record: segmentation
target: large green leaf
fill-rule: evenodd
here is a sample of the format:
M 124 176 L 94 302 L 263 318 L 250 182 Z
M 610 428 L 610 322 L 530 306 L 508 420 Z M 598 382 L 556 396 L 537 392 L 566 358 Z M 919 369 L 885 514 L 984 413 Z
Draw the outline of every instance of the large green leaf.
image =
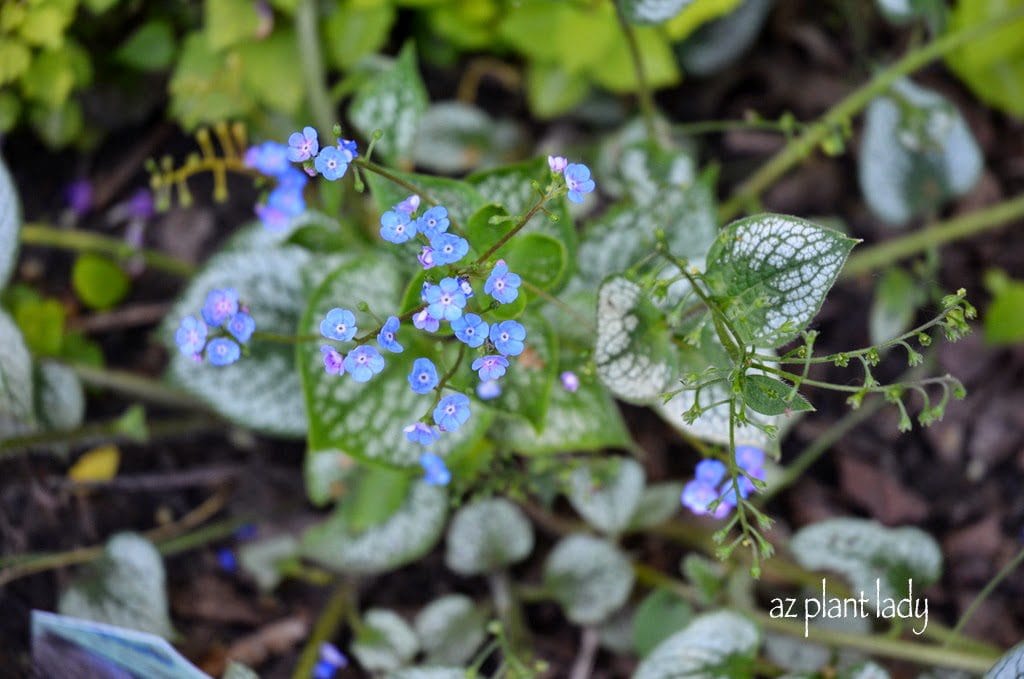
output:
M 627 557 L 612 543 L 585 534 L 572 534 L 562 539 L 549 554 L 544 566 L 544 583 L 562 607 L 568 619 L 576 625 L 594 625 L 605 620 L 625 603 L 632 588 L 634 576 L 632 567 Z
M 752 676 L 752 665 L 760 642 L 758 629 L 749 619 L 733 611 L 722 610 L 697 616 L 686 628 L 662 641 L 639 666 L 634 675 L 634 679 L 675 679 L 688 676 L 693 679 L 716 679 L 720 677 L 739 677 Z
M 874 521 L 849 518 L 837 518 L 819 522 L 801 529 L 792 538 L 790 549 L 799 563 L 807 569 L 838 572 L 848 579 L 854 592 L 860 591 L 866 593 L 872 607 L 881 599 L 883 603 L 886 598 L 898 599 L 907 595 L 909 585 L 923 589 L 940 578 L 942 564 L 942 554 L 934 539 L 924 531 L 911 527 L 887 528 Z M 880 597 L 874 596 L 877 586 Z
M 858 163 L 858 174 L 861 188 L 868 205 L 879 218 L 894 224 L 903 224 L 916 216 L 935 212 L 946 199 L 964 194 L 971 189 L 980 177 L 984 161 L 980 150 L 968 126 L 953 104 L 939 94 L 904 80 L 896 83 L 888 93 L 875 99 L 866 112 L 862 145 Z
M 34 408 L 34 392 L 31 357 L 17 326 L 7 314 L 0 309 L 0 346 L 4 347 L 0 354 L 0 439 L 27 431 L 35 425 Z
M 427 663 L 441 665 L 449 664 L 456 665 L 468 662 L 487 636 L 485 625 L 487 621 L 487 613 L 482 609 L 477 607 L 470 597 L 460 594 L 449 594 L 436 599 L 422 609 L 415 619 L 414 626 L 421 645 L 427 655 Z
M 437 347 L 406 322 L 399 333 L 399 341 L 406 347 L 402 354 L 385 354 L 386 367 L 368 383 L 358 383 L 347 376 L 328 375 L 324 370 L 319 345 L 312 343 L 300 346 L 298 352 L 302 386 L 309 415 L 309 448 L 315 456 L 316 451 L 339 451 L 359 459 L 394 466 L 416 466 L 422 448 L 406 439 L 403 428 L 419 419 L 432 408 L 432 396 L 413 393 L 407 380 L 415 357 L 426 357 L 443 366 Z M 364 302 L 379 316 L 387 317 L 397 309 L 403 285 L 399 274 L 386 258 L 366 257 L 344 264 L 332 273 L 312 296 L 301 323 L 301 334 L 318 334 L 320 322 L 332 307 L 353 309 L 361 334 L 376 327 L 376 321 L 368 314 L 355 311 L 359 302 Z M 484 435 L 494 414 L 475 400 L 471 403 L 472 417 L 458 431 L 447 433 L 432 447 L 433 452 L 443 456 L 467 449 Z
M 773 0 L 745 0 L 735 10 L 700 27 L 682 43 L 677 51 L 682 67 L 686 73 L 701 76 L 714 74 L 737 60 L 749 49 L 756 39 L 773 4 Z
M 385 609 L 370 609 L 364 614 L 362 623 L 352 644 L 351 650 L 363 668 L 371 672 L 376 672 L 396 670 L 411 661 L 419 649 L 418 640 L 413 630 L 403 618 L 393 611 Z
M 1024 27 L 1024 18 L 1018 18 L 1013 21 L 1007 21 L 998 30 L 986 33 L 983 39 L 971 40 L 949 55 L 947 59 L 951 68 L 972 90 L 980 99 L 1006 112 L 1019 117 L 1024 116 L 1024 41 L 1019 40 Z M 950 18 L 949 31 L 959 31 L 1004 16 L 1012 9 L 1024 7 L 1024 0 L 962 0 L 956 3 Z
M 58 607 L 60 614 L 151 633 L 169 639 L 173 632 L 169 618 L 164 566 L 159 552 L 148 540 L 134 533 L 121 533 L 112 537 L 105 547 L 103 557 L 92 566 L 92 572 L 78 578 L 62 596 Z
M 301 555 L 338 572 L 374 574 L 390 571 L 417 560 L 431 550 L 441 536 L 447 514 L 448 502 L 446 490 L 419 481 L 414 486 L 402 506 L 388 519 L 361 532 L 353 531 L 348 519 L 340 509 L 324 522 L 307 530 L 301 541 Z
M 534 547 L 534 536 L 532 526 L 519 507 L 501 497 L 476 501 L 461 508 L 456 514 L 449 528 L 446 543 L 446 564 L 452 570 L 463 575 L 473 575 L 489 573 L 525 559 Z
M 19 231 L 21 224 L 21 206 L 14 183 L 4 160 L 0 156 L 0 291 L 4 288 L 12 272 L 17 259 L 19 247 Z
M 774 214 L 761 214 L 734 222 L 720 232 L 708 254 L 706 276 L 712 295 L 724 311 L 745 344 L 771 348 L 777 347 L 795 338 L 813 319 L 856 241 L 840 233 L 798 218 Z
M 609 535 L 618 535 L 630 525 L 642 496 L 646 478 L 643 468 L 634 460 L 627 458 L 618 458 L 612 462 L 613 468 L 609 469 L 605 462 L 593 462 L 581 465 L 574 470 L 570 478 L 567 496 L 574 509 L 592 526 Z
M 85 396 L 83 387 L 78 377 L 70 368 L 52 361 L 44 361 L 37 364 L 35 372 L 35 384 L 36 412 L 39 420 L 48 430 L 69 431 L 82 425 L 85 414 Z
M 349 109 L 349 118 L 367 140 L 376 129 L 382 130 L 383 136 L 377 144 L 377 151 L 392 163 L 407 164 L 411 159 L 421 118 L 428 106 L 428 96 L 418 70 L 414 43 L 409 42 L 388 69 L 368 81 L 357 93 Z
M 638 284 L 620 276 L 607 279 L 599 290 L 597 321 L 597 333 L 594 354 L 598 377 L 616 397 L 642 406 L 658 401 L 677 375 L 678 357 L 663 316 L 655 307 Z
M 458 101 L 445 101 L 431 105 L 422 118 L 420 130 L 414 149 L 414 156 L 417 166 L 436 172 L 447 174 L 456 174 L 498 164 L 512 155 L 522 141 L 523 133 L 517 124 L 508 120 L 495 120 L 487 112 L 473 105 Z
M 233 287 L 249 308 L 258 332 L 294 336 L 309 289 L 304 270 L 316 261 L 310 253 L 300 247 L 252 248 L 237 246 L 215 255 L 193 279 L 162 325 L 162 334 L 172 356 L 167 374 L 168 378 L 229 419 L 249 428 L 279 436 L 301 437 L 306 433 L 307 423 L 301 385 L 295 366 L 295 348 L 292 344 L 253 340 L 249 344 L 251 353 L 231 365 L 220 367 L 197 362 L 179 352 L 174 342 L 174 334 L 183 316 L 198 316 L 208 293 L 211 289 Z M 246 236 L 233 243 L 261 243 L 259 236 Z

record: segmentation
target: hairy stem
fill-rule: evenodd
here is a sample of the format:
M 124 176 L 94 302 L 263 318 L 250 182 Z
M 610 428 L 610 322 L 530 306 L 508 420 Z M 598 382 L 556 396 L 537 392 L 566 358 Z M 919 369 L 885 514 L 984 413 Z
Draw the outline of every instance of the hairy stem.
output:
M 422 200 L 430 205 L 438 205 L 439 203 L 437 199 L 430 195 L 428 191 L 398 176 L 387 168 L 367 159 L 361 158 L 357 158 L 353 160 L 353 164 L 364 170 L 375 174 L 405 189 L 411 193 L 419 196 Z
M 1024 219 L 1024 194 L 990 207 L 934 224 L 926 228 L 864 248 L 850 257 L 841 274 L 841 278 L 851 278 L 892 264 L 899 260 L 953 241 L 975 235 L 1016 220 Z
M 107 255 L 120 260 L 124 260 L 136 256 L 141 256 L 147 267 L 184 278 L 192 277 L 197 268 L 189 263 L 157 251 L 136 248 L 123 240 L 83 230 L 63 229 L 40 223 L 29 223 L 22 227 L 20 233 L 20 241 L 26 245 L 56 248 L 80 252 L 89 252 Z
M 965 44 L 1006 26 L 1010 22 L 1024 17 L 1024 9 L 1017 8 L 988 21 L 951 32 L 909 53 L 894 64 L 878 73 L 869 81 L 832 107 L 820 120 L 809 127 L 798 137 L 793 139 L 736 189 L 730 199 L 721 206 L 718 216 L 723 223 L 732 219 L 757 200 L 761 193 L 793 167 L 804 159 L 835 130 L 868 105 L 875 97 L 889 89 L 899 79 L 942 57 Z
M 516 224 L 475 261 L 476 265 L 487 261 L 494 253 L 502 247 L 523 228 L 527 225 L 532 218 L 541 210 L 547 201 L 554 197 L 552 193 L 545 193 Z
M 335 120 L 333 109 L 328 93 L 317 25 L 317 0 L 300 0 L 295 11 L 295 19 L 296 37 L 305 87 L 314 119 L 322 133 L 332 130 Z

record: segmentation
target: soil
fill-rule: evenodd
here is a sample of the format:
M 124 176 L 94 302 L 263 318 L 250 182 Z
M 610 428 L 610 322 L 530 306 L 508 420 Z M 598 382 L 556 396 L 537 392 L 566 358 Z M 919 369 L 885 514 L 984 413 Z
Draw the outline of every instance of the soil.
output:
M 977 333 L 956 344 L 939 346 L 936 369 L 961 377 L 970 395 L 949 407 L 943 422 L 899 436 L 893 411 L 884 409 L 844 437 L 799 482 L 768 505 L 781 537 L 812 521 L 834 516 L 868 516 L 889 525 L 914 524 L 939 540 L 946 561 L 941 581 L 927 590 L 932 618 L 953 625 L 983 585 L 1021 548 L 1024 537 L 1024 346 L 993 348 Z M 82 493 L 63 483 L 67 462 L 36 456 L 0 462 L 0 542 L 4 553 L 60 551 L 99 543 L 117 531 L 150 529 L 189 511 L 219 491 L 226 500 L 217 517 L 253 516 L 262 535 L 309 521 L 317 512 L 295 501 L 303 496 L 302 445 L 231 430 L 123 448 L 122 465 L 117 480 Z M 907 46 L 907 31 L 894 32 L 855 2 L 781 1 L 750 54 L 713 80 L 691 79 L 658 95 L 658 103 L 677 121 L 742 118 L 751 109 L 769 119 L 791 110 L 799 120 L 812 120 Z M 326 599 L 324 587 L 290 580 L 271 596 L 259 594 L 251 582 L 221 569 L 215 550 L 233 543 L 228 540 L 166 559 L 174 620 L 184 653 L 208 672 L 220 673 L 229 652 L 256 659 L 263 678 L 289 677 L 305 637 Z M 147 182 L 140 160 L 153 153 L 185 153 L 190 143 L 155 113 L 123 129 L 92 153 L 49 153 L 23 132 L 5 140 L 4 153 L 16 176 L 28 220 L 55 221 L 64 185 L 83 174 L 99 181 L 106 208 Z M 940 64 L 919 72 L 918 81 L 947 95 L 965 116 L 984 151 L 988 169 L 976 189 L 944 211 L 955 216 L 996 202 L 1024 191 L 1024 125 L 983 106 Z M 856 138 L 853 153 L 837 158 L 815 156 L 775 185 L 764 197 L 765 209 L 800 215 L 838 215 L 851 233 L 870 243 L 899 234 L 867 212 L 856 181 Z M 935 282 L 947 292 L 963 286 L 983 315 L 988 301 L 981 276 L 993 266 L 1020 278 L 1024 273 L 1020 222 L 944 249 Z M 153 219 L 147 230 L 147 243 L 198 261 L 236 225 L 248 219 L 252 197 L 241 183 L 227 205 L 200 204 Z M 52 611 L 73 570 L 64 568 L 20 579 L 0 589 L 0 677 L 29 675 L 28 614 L 33 607 Z M 359 583 L 361 606 L 390 606 L 411 616 L 427 600 L 449 591 L 485 596 L 485 582 L 453 576 L 443 566 L 442 547 L 413 566 Z M 868 345 L 867 315 L 877 274 L 839 283 L 816 321 L 822 352 Z M 686 478 L 699 455 L 647 410 L 623 408 L 645 456 L 643 462 L 651 479 Z M 1006 647 L 1024 638 L 1024 571 L 1017 571 L 992 593 L 967 626 L 969 635 Z M 723 196 L 782 143 L 776 134 L 734 132 L 703 137 L 702 159 L 719 163 Z M 154 324 L 116 324 L 93 331 L 111 366 L 157 377 L 167 357 L 152 337 Z M 567 676 L 579 646 L 579 630 L 569 625 L 553 604 L 526 607 L 538 654 L 551 665 L 550 676 Z M 77 308 L 67 285 L 71 257 L 63 253 L 30 248 L 23 253 L 19 277 L 66 302 L 75 322 L 85 322 L 89 314 Z M 818 412 L 798 423 L 782 445 L 784 463 L 848 411 L 841 395 L 810 391 Z M 147 271 L 136 281 L 126 307 L 168 302 L 180 284 L 168 277 Z M 629 545 L 660 569 L 673 574 L 685 549 L 653 536 Z M 480 102 L 526 116 L 521 94 L 484 83 Z M 113 395 L 96 393 L 89 398 L 88 417 L 103 418 L 121 413 L 128 403 Z M 600 651 L 594 677 L 627 677 L 633 663 Z M 432 97 L 453 97 L 458 71 L 431 74 Z M 877 371 L 879 379 L 896 377 L 906 368 L 899 356 L 888 356 Z M 99 210 L 79 226 L 114 234 Z M 515 572 L 520 580 L 539 582 L 539 558 Z M 851 374 L 826 366 L 819 376 L 846 382 Z M 574 123 L 533 124 L 539 137 Z M 540 529 L 539 555 L 556 537 Z M 912 676 L 910 667 L 890 664 L 896 676 Z M 350 639 L 345 631 L 334 641 L 344 649 Z M 210 194 L 197 185 L 196 198 Z M 338 676 L 359 676 L 351 668 Z

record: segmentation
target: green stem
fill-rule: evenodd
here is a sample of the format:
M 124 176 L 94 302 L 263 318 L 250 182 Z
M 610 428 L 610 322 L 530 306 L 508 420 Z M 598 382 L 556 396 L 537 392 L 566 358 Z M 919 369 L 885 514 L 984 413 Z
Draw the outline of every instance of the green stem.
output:
M 812 636 L 813 642 L 835 648 L 843 648 L 861 651 L 873 655 L 911 662 L 928 667 L 938 666 L 980 673 L 984 673 L 995 663 L 999 656 L 993 653 L 969 652 L 892 638 L 880 635 L 859 635 L 815 626 Z M 701 605 L 700 595 L 693 588 L 644 564 L 635 563 L 633 568 L 638 580 L 648 586 L 668 589 L 694 604 Z M 772 617 L 768 614 L 755 610 L 747 610 L 746 614 L 764 628 L 806 641 L 803 623 Z
M 987 597 L 991 594 L 1000 583 L 1014 571 L 1024 563 L 1024 549 L 1021 549 L 1013 559 L 1002 568 L 996 576 L 992 578 L 975 598 L 961 617 L 954 627 L 950 638 L 946 640 L 946 644 L 948 644 L 959 635 L 964 627 Z
M 318 660 L 322 644 L 334 638 L 350 607 L 352 596 L 351 586 L 346 580 L 342 580 L 335 588 L 316 622 L 292 675 L 292 679 L 310 679 Z
M 638 100 L 648 137 L 653 140 L 657 139 L 656 114 L 656 109 L 651 91 L 647 80 L 646 73 L 634 28 L 630 23 L 625 15 L 620 0 L 612 0 L 615 7 L 617 20 L 627 43 L 637 81 L 638 91 Z
M 670 128 L 676 132 L 686 135 L 695 135 L 710 134 L 733 131 L 745 131 L 750 130 L 772 132 L 783 134 L 790 134 L 798 129 L 803 129 L 807 124 L 795 121 L 788 124 L 780 121 L 766 120 L 709 120 L 675 124 Z
M 290 335 L 275 333 L 257 331 L 252 334 L 252 339 L 271 343 L 291 345 L 302 344 L 323 341 L 323 337 L 319 335 Z
M 544 194 L 516 224 L 476 260 L 475 264 L 480 264 L 485 262 L 498 250 L 502 247 L 524 227 L 542 209 L 546 202 L 554 197 L 555 192 L 549 192 Z
M 944 221 L 905 235 L 876 244 L 854 253 L 849 259 L 841 274 L 842 278 L 849 278 L 890 265 L 899 260 L 959 239 L 974 235 L 1024 217 L 1024 194 L 990 207 Z
M 191 410 L 212 413 L 210 409 L 193 396 L 156 380 L 125 371 L 99 368 L 77 364 L 64 364 L 74 372 L 86 385 L 108 389 L 155 404 Z
M 326 78 L 320 46 L 320 40 L 317 28 L 317 0 L 300 0 L 295 11 L 295 21 L 296 37 L 303 76 L 310 107 L 316 122 L 322 133 L 331 131 L 335 122 L 335 117 L 326 86 Z
M 120 260 L 126 260 L 136 256 L 141 256 L 147 267 L 185 278 L 191 277 L 197 269 L 192 264 L 153 250 L 137 249 L 123 240 L 91 232 L 71 229 L 62 229 L 39 223 L 29 223 L 22 226 L 20 233 L 20 241 L 26 245 L 58 248 L 80 252 L 88 252 L 104 254 Z
M 832 107 L 820 120 L 809 127 L 798 137 L 794 138 L 734 191 L 733 196 L 719 209 L 719 218 L 723 223 L 733 218 L 757 200 L 761 193 L 811 153 L 835 130 L 868 105 L 875 97 L 889 89 L 895 82 L 935 60 L 942 57 L 965 44 L 1006 26 L 1009 22 L 1024 17 L 1024 9 L 1019 8 L 982 23 L 968 26 L 947 34 L 909 53 L 894 64 L 878 73 L 869 81 Z
M 398 176 L 385 167 L 364 158 L 358 158 L 353 160 L 353 164 L 364 170 L 375 174 L 405 189 L 411 193 L 419 196 L 421 200 L 432 206 L 439 204 L 438 200 L 431 195 L 428 191 Z
M 143 432 L 144 439 L 137 433 L 124 429 L 122 418 L 118 418 L 104 422 L 88 424 L 70 431 L 48 431 L 0 440 L 0 460 L 37 449 L 45 449 L 57 445 L 66 445 L 79 446 L 103 442 L 120 441 L 136 443 L 145 443 L 154 439 L 170 437 L 187 436 L 194 433 L 218 428 L 221 423 L 204 416 L 187 418 L 175 418 L 148 424 Z

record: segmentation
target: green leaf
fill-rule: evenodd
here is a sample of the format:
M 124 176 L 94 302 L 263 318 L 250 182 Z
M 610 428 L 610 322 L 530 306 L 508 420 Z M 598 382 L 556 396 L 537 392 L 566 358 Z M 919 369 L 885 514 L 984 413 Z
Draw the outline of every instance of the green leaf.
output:
M 38 53 L 21 79 L 23 92 L 27 100 L 37 102 L 47 108 L 55 109 L 64 104 L 74 87 L 76 79 L 72 51 L 62 48 Z
M 476 501 L 459 509 L 452 521 L 447 534 L 445 562 L 450 570 L 465 576 L 490 573 L 523 560 L 531 554 L 534 544 L 534 536 L 531 524 L 518 506 L 502 498 L 491 498 Z
M 709 606 L 715 601 L 726 586 L 725 578 L 726 578 L 725 570 L 720 562 L 714 561 L 692 551 L 682 560 L 681 569 L 687 580 L 695 589 L 700 598 L 702 604 Z
M 125 298 L 130 289 L 130 280 L 127 275 L 117 263 L 101 255 L 86 253 L 77 257 L 72 272 L 72 284 L 78 298 L 89 308 L 103 310 L 112 308 Z
M 640 530 L 660 525 L 672 518 L 680 510 L 680 498 L 684 484 L 676 482 L 661 482 L 645 487 L 628 525 L 628 531 Z
M 386 42 L 396 17 L 396 9 L 389 3 L 367 4 L 358 0 L 346 0 L 338 4 L 323 23 L 327 39 L 324 43 L 328 55 L 338 69 L 347 70 L 356 65 L 361 59 L 378 51 Z
M 673 18 L 695 0 L 620 0 L 624 12 L 629 19 L 635 23 L 660 23 Z
M 421 118 L 428 106 L 428 96 L 418 70 L 414 43 L 409 42 L 402 50 L 394 62 L 387 70 L 365 83 L 359 90 L 349 108 L 349 117 L 356 128 L 368 139 L 377 128 L 383 130 L 383 136 L 376 146 L 377 151 L 393 164 L 406 165 L 410 163 Z
M 515 154 L 516 148 L 522 140 L 522 131 L 516 123 L 506 120 L 495 120 L 485 111 L 475 106 L 457 101 L 446 101 L 432 104 L 425 113 L 421 121 L 413 152 L 416 165 L 435 172 L 447 174 L 463 173 L 480 167 L 499 164 Z
M 663 316 L 646 296 L 639 285 L 620 276 L 607 279 L 599 290 L 597 321 L 597 333 L 594 355 L 598 376 L 602 382 L 616 397 L 634 404 L 645 405 L 658 401 L 677 373 L 677 355 Z
M 203 124 L 212 124 L 233 118 L 244 117 L 255 105 L 252 97 L 243 86 L 243 72 L 241 59 L 226 59 L 209 45 L 205 33 L 193 32 L 184 39 L 181 52 L 168 86 L 171 97 L 170 113 L 189 131 Z M 252 4 L 243 0 L 251 8 Z
M 63 305 L 57 299 L 45 298 L 34 294 L 30 296 L 25 296 L 15 300 L 10 306 L 14 319 L 21 330 L 26 344 L 30 352 L 36 356 L 56 357 L 61 355 L 66 316 Z
M 567 496 L 574 509 L 582 516 L 587 523 L 606 534 L 614 536 L 623 532 L 629 525 L 639 505 L 645 485 L 645 474 L 643 468 L 634 460 L 627 458 L 610 459 L 611 467 L 603 461 L 586 463 L 577 467 L 570 476 Z
M 789 548 L 802 567 L 813 570 L 838 572 L 848 580 L 853 591 L 868 593 L 869 605 L 888 598 L 898 599 L 908 594 L 908 583 L 912 580 L 913 586 L 923 589 L 938 579 L 941 573 L 942 554 L 932 536 L 916 528 L 887 528 L 876 522 L 862 519 L 842 518 L 824 520 L 801 529 L 794 535 Z M 881 597 L 869 595 L 876 591 L 876 581 Z
M 19 233 L 22 217 L 20 201 L 12 178 L 5 161 L 0 156 L 0 292 L 4 289 L 17 261 L 19 246 Z
M 61 597 L 58 606 L 60 614 L 154 634 L 169 639 L 173 633 L 169 617 L 164 568 L 161 555 L 151 543 L 140 535 L 132 533 L 121 533 L 114 536 L 107 542 L 102 558 L 91 567 L 92 572 L 79 577 Z
M 704 77 L 717 73 L 740 58 L 755 42 L 773 5 L 772 0 L 744 0 L 736 9 L 723 16 L 701 26 L 681 44 L 677 50 L 682 67 L 686 73 Z
M 410 662 L 419 650 L 417 638 L 414 632 L 400 615 L 387 609 L 370 609 L 364 614 L 362 624 L 351 646 L 351 651 L 364 669 L 370 672 L 378 672 L 395 670 Z
M 0 43 L 0 85 L 5 85 L 15 81 L 28 70 L 32 62 L 32 54 L 30 48 L 13 37 L 5 36 L 5 40 Z
M 556 62 L 546 62 L 532 61 L 527 65 L 526 76 L 526 94 L 531 111 L 540 119 L 550 119 L 570 112 L 585 99 L 592 89 L 588 78 L 578 73 L 570 73 Z
M 123 42 L 113 55 L 116 60 L 132 68 L 143 71 L 160 71 L 166 69 L 173 61 L 176 50 L 176 44 L 173 28 L 168 21 L 161 19 L 152 19 L 144 24 Z
M 351 491 L 339 508 L 354 532 L 361 532 L 384 521 L 395 513 L 401 506 L 407 495 L 412 483 L 412 479 L 408 471 L 376 466 L 363 466 L 356 469 L 351 485 Z
M 475 212 L 484 206 L 487 202 L 474 187 L 463 181 L 448 178 L 397 171 L 391 171 L 394 175 L 423 190 L 447 209 L 451 218 L 461 225 L 465 224 Z M 365 176 L 378 208 L 382 212 L 386 211 L 409 195 L 409 191 L 378 175 L 367 172 Z
M 29 121 L 37 134 L 48 147 L 55 148 L 61 148 L 78 139 L 84 126 L 82 110 L 78 101 L 71 99 L 56 107 L 50 107 L 39 105 L 32 106 L 29 110 Z
M 975 185 L 983 170 L 984 159 L 970 129 L 953 104 L 939 94 L 916 85 L 907 79 L 895 83 L 889 93 L 875 99 L 867 109 L 858 166 L 859 182 L 868 206 L 879 218 L 895 225 L 903 224 L 916 216 L 934 213 L 946 199 L 965 194 Z
M 361 460 L 401 467 L 416 466 L 421 452 L 420 447 L 406 439 L 402 428 L 421 418 L 433 406 L 431 395 L 418 395 L 410 389 L 407 378 L 416 357 L 429 357 L 438 365 L 444 365 L 437 347 L 424 341 L 421 334 L 406 322 L 399 333 L 399 341 L 406 347 L 402 354 L 387 354 L 385 369 L 368 383 L 361 384 L 346 376 L 327 375 L 324 370 L 319 345 L 315 343 L 300 344 L 298 351 L 302 388 L 309 414 L 309 451 L 339 451 Z M 300 334 L 318 335 L 320 322 L 330 309 L 336 307 L 355 309 L 360 302 L 366 302 L 376 314 L 386 316 L 398 307 L 403 282 L 393 264 L 383 257 L 363 257 L 343 265 L 332 273 L 311 297 L 300 327 Z M 494 414 L 474 399 L 471 404 L 472 418 L 456 432 L 447 433 L 432 449 L 439 455 L 452 455 L 469 448 L 484 435 Z M 360 332 L 366 332 L 378 324 L 368 313 L 355 312 Z
M 256 5 L 248 0 L 208 0 L 204 5 L 204 25 L 207 41 L 211 49 L 218 51 L 244 41 L 254 39 L 260 28 L 261 19 Z
M 390 571 L 417 560 L 430 551 L 441 536 L 447 514 L 448 501 L 445 489 L 417 482 L 398 511 L 385 521 L 362 532 L 353 531 L 344 513 L 340 509 L 324 522 L 307 530 L 301 539 L 301 551 L 303 556 L 326 567 L 343 573 L 374 574 Z
M 282 564 L 297 557 L 300 551 L 300 544 L 291 534 L 284 534 L 244 544 L 238 549 L 238 561 L 242 570 L 252 577 L 261 591 L 268 592 L 274 589 L 283 579 L 281 568 Z
M 633 621 L 633 640 L 636 651 L 642 658 L 649 655 L 656 646 L 677 631 L 685 627 L 694 617 L 693 607 L 676 593 L 666 589 L 654 589 L 644 599 L 637 608 Z
M 39 2 L 30 4 L 19 29 L 21 38 L 28 44 L 46 49 L 57 49 L 63 44 L 65 31 L 75 16 L 73 3 L 70 7 L 57 2 Z
M 972 40 L 959 49 L 949 54 L 947 61 L 952 70 L 963 80 L 978 98 L 1003 111 L 1019 117 L 1024 116 L 1024 46 L 1019 37 L 1024 29 L 1024 18 L 1018 18 L 1012 21 L 1007 21 L 998 30 L 986 32 L 984 39 Z M 951 15 L 948 30 L 952 33 L 1004 16 L 1011 7 L 1020 7 L 1019 2 L 1008 3 L 1003 0 L 971 0 L 956 3 Z
M 798 218 L 774 214 L 761 214 L 734 222 L 721 231 L 709 251 L 705 276 L 713 296 L 745 344 L 774 348 L 791 341 L 807 326 L 816 314 L 856 241 L 840 233 Z
M 1003 272 L 988 272 L 986 276 L 986 285 L 994 297 L 984 315 L 985 340 L 992 344 L 1012 344 L 1024 340 L 1024 282 L 1009 279 Z
M 4 349 L 0 354 L 0 431 L 5 436 L 21 433 L 32 428 L 35 422 L 34 413 L 34 392 L 31 357 L 17 326 L 7 314 L 0 309 L 0 344 Z
M 288 114 L 296 114 L 303 102 L 304 94 L 303 80 L 296 76 L 295 65 L 300 62 L 295 33 L 290 30 L 277 30 L 269 37 L 258 42 L 246 42 L 238 46 L 236 51 L 241 64 L 243 81 L 246 91 L 250 93 L 255 100 L 277 111 Z
M 474 604 L 473 600 L 463 594 L 452 594 L 437 598 L 422 609 L 415 619 L 414 626 L 421 646 L 428 656 L 426 662 L 433 665 L 461 665 L 468 662 L 486 638 L 485 625 L 487 621 L 487 615 Z
M 300 380 L 295 368 L 295 346 L 288 344 L 254 340 L 248 345 L 249 353 L 234 364 L 220 367 L 197 362 L 179 352 L 172 337 L 184 316 L 198 316 L 208 293 L 211 289 L 233 287 L 250 310 L 259 332 L 290 336 L 295 334 L 300 314 L 308 294 L 308 285 L 304 279 L 304 268 L 314 271 L 324 264 L 299 247 L 270 248 L 260 242 L 261 225 L 254 225 L 242 233 L 242 238 L 252 238 L 249 245 L 237 238 L 238 249 L 228 248 L 211 258 L 191 282 L 164 322 L 161 333 L 172 355 L 166 377 L 224 416 L 245 427 L 279 436 L 302 437 L 307 432 L 307 421 Z
M 895 266 L 884 272 L 878 283 L 869 315 L 870 338 L 872 344 L 880 344 L 899 336 L 910 328 L 917 310 L 926 300 L 925 292 L 915 279 L 905 270 Z
M 572 534 L 562 539 L 549 554 L 544 566 L 544 584 L 562 607 L 568 619 L 576 625 L 595 625 L 605 620 L 625 603 L 632 588 L 634 577 L 632 566 L 627 558 L 613 543 L 584 534 Z
M 743 377 L 743 392 L 744 402 L 746 406 L 759 413 L 772 416 L 785 414 L 789 412 L 800 412 L 813 411 L 814 407 L 799 393 L 791 394 L 793 390 L 791 386 L 773 377 L 761 374 L 750 373 Z
M 56 362 L 44 361 L 36 365 L 35 380 L 36 414 L 39 422 L 47 429 L 57 431 L 69 431 L 82 426 L 85 414 L 85 396 L 83 387 L 78 377 L 70 368 Z
M 22 106 L 21 101 L 17 95 L 8 90 L 2 90 L 0 93 L 0 133 L 6 133 L 13 129 L 17 123 L 20 115 Z M 3 59 L 2 52 L 0 52 L 0 60 Z M 2 80 L 2 73 L 0 73 L 0 80 Z
M 749 619 L 733 611 L 721 610 L 697 616 L 685 629 L 670 636 L 656 647 L 637 668 L 633 679 L 673 679 L 679 677 L 753 677 L 753 662 L 760 642 L 758 629 Z
M 1015 646 L 1005 653 L 989 671 L 984 675 L 984 679 L 1010 679 L 1021 676 L 1024 672 L 1024 642 Z

